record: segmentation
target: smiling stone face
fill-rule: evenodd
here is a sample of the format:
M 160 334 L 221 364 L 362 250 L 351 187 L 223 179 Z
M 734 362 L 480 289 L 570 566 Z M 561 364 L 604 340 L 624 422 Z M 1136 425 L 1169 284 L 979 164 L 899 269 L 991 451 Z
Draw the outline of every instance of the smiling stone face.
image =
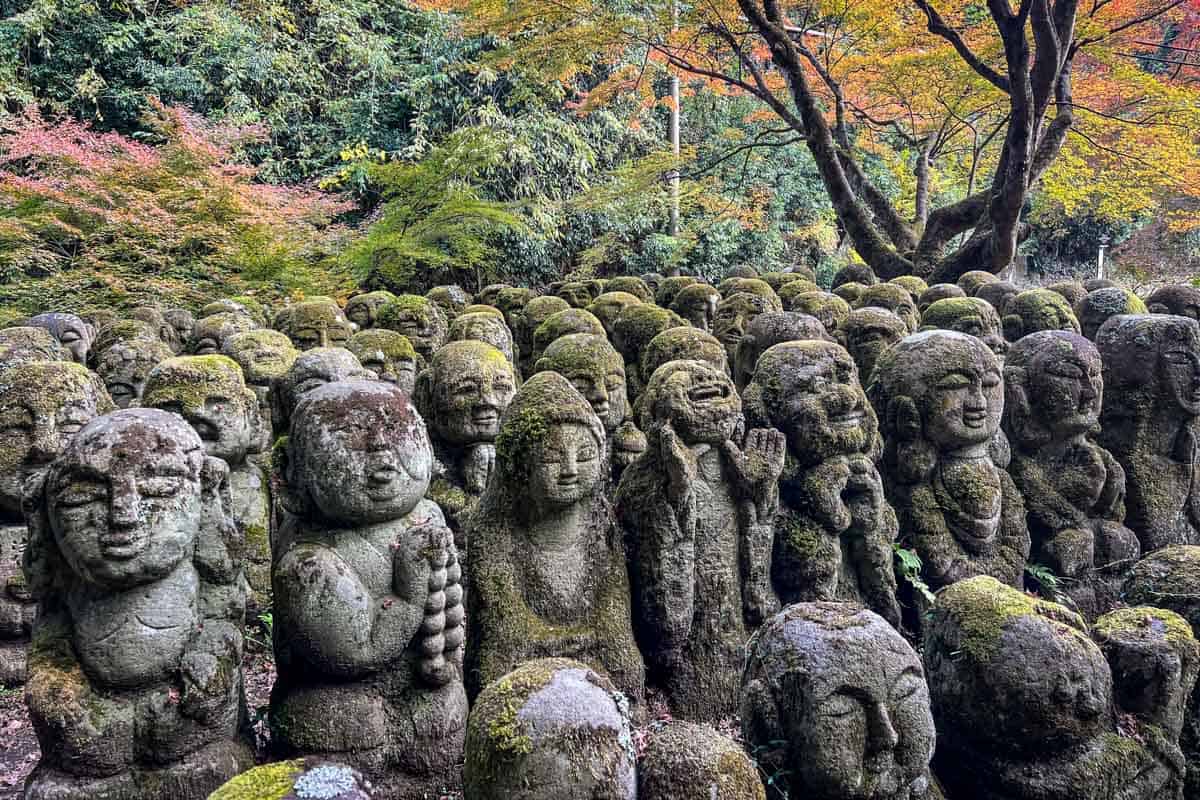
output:
M 371 329 L 375 327 L 379 309 L 395 299 L 395 295 L 385 290 L 381 290 L 357 295 L 349 299 L 345 304 L 344 315 L 349 321 L 358 326 L 359 331 Z
M 494 441 L 499 431 L 501 416 L 516 392 L 516 380 L 512 365 L 498 350 L 482 342 L 464 341 L 451 343 L 438 350 L 426 371 L 419 377 L 417 394 L 435 435 L 449 443 L 460 445 Z
M 126 588 L 162 578 L 191 554 L 201 521 L 201 466 L 204 452 L 198 437 L 181 419 L 161 411 L 146 409 L 126 409 L 93 421 L 83 427 L 47 474 L 46 511 L 60 551 L 76 575 L 90 583 L 112 589 Z
M 585 334 L 573 334 L 559 339 L 550 345 L 536 365 L 537 371 L 553 371 L 563 376 L 587 400 L 610 434 L 628 417 L 628 399 L 624 364 L 616 350 L 601 336 Z
M 320 347 L 345 347 L 354 331 L 354 327 L 334 301 L 327 299 L 301 302 L 288 309 L 281 329 L 291 340 L 298 350 L 304 351 Z
M 657 369 L 649 381 L 644 393 L 641 426 L 645 431 L 665 422 L 671 425 L 684 443 L 690 446 L 701 444 L 718 445 L 730 439 L 737 425 L 741 410 L 741 401 L 731 380 L 727 375 L 707 363 L 696 361 L 672 361 Z
M 1156 409 L 1191 417 L 1200 416 L 1200 324 L 1188 318 L 1164 315 L 1131 315 L 1116 317 L 1108 321 L 1097 335 L 1096 343 L 1104 361 L 1104 384 L 1110 388 L 1110 398 L 1123 407 L 1141 409 L 1141 414 Z
M 840 332 L 842 340 L 858 367 L 863 380 L 867 380 L 882 353 L 902 339 L 909 331 L 906 323 L 893 313 L 882 308 L 872 306 L 853 311 L 844 324 Z
M 1010 350 L 1010 360 L 1005 369 L 1006 386 L 1016 401 L 1018 393 L 1022 401 L 1008 408 L 1013 432 L 1044 429 L 1056 439 L 1077 436 L 1096 429 L 1102 404 L 1103 390 L 1102 362 L 1099 353 L 1091 343 L 1082 336 L 1063 331 L 1045 331 L 1025 337 Z M 1016 419 L 1020 408 L 1024 408 L 1030 419 Z
M 86 364 L 94 336 L 92 328 L 82 319 L 74 314 L 60 313 L 49 313 L 34 316 L 25 323 L 30 326 L 43 328 L 50 332 L 70 355 L 75 363 Z
M 223 354 L 236 361 L 242 369 L 246 382 L 253 386 L 268 386 L 270 382 L 286 374 L 299 353 L 285 334 L 272 330 L 256 330 L 235 334 L 224 343 Z
M 233 464 L 241 462 L 247 455 L 256 434 L 258 408 L 256 396 L 245 384 L 241 370 L 235 362 L 224 356 L 189 356 L 169 359 L 155 368 L 148 378 L 143 396 L 144 406 L 180 414 L 191 426 L 203 442 L 207 454 Z
M 393 330 L 407 337 L 418 353 L 428 361 L 436 350 L 444 344 L 448 329 L 448 323 L 440 308 L 434 303 L 426 298 L 416 295 L 401 295 L 378 311 L 377 326 Z
M 420 358 L 407 338 L 394 331 L 382 329 L 372 329 L 357 333 L 351 340 L 349 348 L 358 358 L 364 368 L 376 374 L 379 379 L 394 384 L 410 395 L 414 391 Z
M 722 298 L 719 291 L 710 285 L 701 283 L 695 283 L 684 287 L 676 295 L 670 306 L 671 310 L 678 314 L 694 327 L 706 332 L 711 332 L 717 308 Z
M 229 312 L 222 312 L 202 318 L 195 323 L 192 336 L 191 353 L 195 355 L 214 355 L 220 353 L 226 341 L 237 333 L 253 330 L 259 326 L 250 316 Z
M 713 335 L 725 346 L 728 358 L 731 362 L 735 359 L 738 346 L 749 325 L 761 314 L 782 311 L 777 301 L 773 304 L 763 296 L 746 292 L 737 292 L 727 297 L 719 303 L 712 325 Z
M 428 489 L 432 467 L 432 451 L 423 421 L 406 394 L 392 384 L 370 381 L 347 381 L 315 389 L 297 406 L 288 443 L 289 484 L 294 491 L 305 491 L 320 515 L 339 525 L 371 524 L 402 517 L 414 509 Z
M 117 407 L 124 408 L 139 404 L 150 372 L 161 362 L 173 357 L 172 349 L 163 342 L 149 342 L 118 343 L 105 350 L 97 361 L 96 370 Z

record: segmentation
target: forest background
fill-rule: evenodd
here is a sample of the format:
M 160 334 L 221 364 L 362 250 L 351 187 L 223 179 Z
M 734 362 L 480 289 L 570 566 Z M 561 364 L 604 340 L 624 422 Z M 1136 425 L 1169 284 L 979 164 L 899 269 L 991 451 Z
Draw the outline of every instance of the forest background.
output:
M 417 290 L 456 281 L 472 291 L 496 280 L 535 286 L 565 277 L 682 271 L 718 279 L 738 264 L 771 271 L 802 263 L 825 278 L 853 259 L 920 274 L 927 241 L 938 264 L 1009 258 L 1002 239 L 1019 244 L 1017 259 L 1036 277 L 1091 273 L 1102 237 L 1111 242 L 1114 267 L 1130 285 L 1192 278 L 1200 259 L 1200 0 L 987 0 L 774 2 L 585 0 L 0 0 L 0 323 L 39 310 L 164 303 L 191 306 L 220 295 L 345 295 L 359 287 Z M 1014 190 L 1011 165 L 1022 112 L 1020 80 L 1032 85 L 1035 113 L 1026 154 L 1061 133 L 1050 158 L 1031 157 Z M 1040 56 L 1014 70 L 1017 23 L 1022 41 L 1039 54 L 1061 45 L 1038 101 Z M 679 155 L 671 149 L 669 118 L 679 109 Z

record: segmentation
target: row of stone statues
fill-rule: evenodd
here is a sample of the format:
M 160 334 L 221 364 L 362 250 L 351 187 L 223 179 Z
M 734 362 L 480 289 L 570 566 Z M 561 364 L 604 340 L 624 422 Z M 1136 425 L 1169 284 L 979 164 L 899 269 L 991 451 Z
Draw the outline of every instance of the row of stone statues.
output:
M 455 286 L 416 296 L 381 292 L 292 303 L 271 315 L 250 297 L 216 301 L 194 317 L 178 309 L 44 314 L 0 331 L 0 612 L 0 681 L 22 681 L 44 756 L 27 787 L 27 798 L 201 797 L 250 763 L 240 667 L 243 617 L 271 608 L 278 676 L 271 698 L 272 745 L 279 751 L 350 765 L 378 797 L 419 798 L 465 783 L 466 797 L 702 797 L 761 797 L 765 787 L 819 798 L 937 798 L 1200 797 L 1200 716 L 1191 697 L 1199 655 L 1190 623 L 1200 623 L 1195 429 L 1200 410 L 1200 290 L 1169 286 L 1142 300 L 1117 286 L 1061 286 L 1021 291 L 982 272 L 929 288 L 913 277 L 879 284 L 865 268 L 847 268 L 825 293 L 804 272 L 735 276 L 714 287 L 689 277 L 567 282 L 546 293 L 494 285 L 473 298 Z M 745 750 L 705 728 L 668 726 L 638 753 L 631 732 L 648 717 L 649 697 L 661 697 L 674 715 L 703 724 L 739 717 Z M 1029 563 L 1043 590 L 1065 605 L 1023 595 Z

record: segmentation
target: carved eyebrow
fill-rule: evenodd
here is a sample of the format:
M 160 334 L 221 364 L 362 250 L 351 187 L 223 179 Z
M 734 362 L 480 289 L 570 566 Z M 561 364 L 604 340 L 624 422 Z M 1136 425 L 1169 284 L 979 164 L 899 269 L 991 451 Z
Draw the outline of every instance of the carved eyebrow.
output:
M 52 491 L 60 491 L 68 486 L 72 482 L 84 480 L 97 483 L 107 483 L 107 474 L 101 471 L 85 465 L 73 465 L 58 473 L 52 487 Z

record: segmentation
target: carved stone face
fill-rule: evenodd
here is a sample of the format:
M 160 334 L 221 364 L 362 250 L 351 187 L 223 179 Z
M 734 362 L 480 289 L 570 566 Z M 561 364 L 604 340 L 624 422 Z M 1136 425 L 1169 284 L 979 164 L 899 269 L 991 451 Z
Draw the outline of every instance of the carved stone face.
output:
M 1123 406 L 1130 412 L 1141 414 L 1159 412 L 1194 417 L 1200 414 L 1200 325 L 1186 317 L 1150 314 L 1112 317 L 1099 331 L 1096 342 L 1104 363 L 1104 382 L 1107 389 L 1106 405 Z
M 877 434 L 876 418 L 860 384 L 856 367 L 848 352 L 837 344 L 821 341 L 786 342 L 772 347 L 760 358 L 748 398 L 759 391 L 762 405 L 772 425 L 785 433 L 794 456 L 803 463 L 821 461 L 832 456 L 866 452 Z
M 1010 394 L 1016 389 L 1022 391 L 1030 413 L 1039 425 L 1054 433 L 1057 438 L 1067 438 L 1092 431 L 1097 427 L 1102 404 L 1103 388 L 1102 364 L 1099 351 L 1081 336 L 1062 331 L 1045 331 L 1025 337 L 1013 347 L 1013 369 L 1005 368 L 1005 378 Z
M 730 369 L 724 346 L 712 335 L 691 327 L 674 327 L 657 334 L 642 350 L 639 367 L 639 375 L 650 376 L 661 366 L 671 361 L 680 360 L 689 360 L 705 362 L 728 374 Z
M 275 393 L 283 420 L 288 419 L 296 406 L 308 393 L 329 383 L 351 380 L 370 380 L 376 376 L 367 371 L 352 352 L 344 348 L 317 348 L 300 354 L 287 372 L 275 385 Z
M 793 299 L 789 310 L 806 314 L 817 318 L 829 333 L 834 333 L 850 314 L 851 309 L 848 303 L 840 297 L 827 292 L 817 291 L 798 294 Z
M 511 363 L 515 363 L 514 346 L 512 334 L 504 321 L 493 315 L 480 313 L 462 314 L 451 323 L 448 339 L 450 341 L 475 340 L 489 344 L 504 354 Z
M 185 419 L 199 435 L 207 454 L 233 464 L 240 463 L 246 456 L 256 435 L 258 407 L 256 396 L 247 387 L 237 364 L 225 356 L 192 356 L 172 358 L 162 363 L 152 371 L 147 381 L 142 402 L 147 407 L 176 413 Z
M 86 364 L 93 337 L 93 331 L 85 321 L 74 314 L 58 313 L 49 313 L 36 316 L 27 321 L 27 325 L 46 329 L 70 355 L 75 363 Z
M 741 401 L 731 380 L 727 375 L 708 364 L 696 361 L 674 361 L 660 367 L 651 378 L 644 393 L 643 429 L 647 430 L 656 423 L 669 422 L 682 441 L 689 446 L 701 444 L 718 445 L 730 439 L 737 425 L 741 411 Z
M 429 487 L 433 458 L 425 426 L 406 394 L 393 385 L 376 381 L 347 381 L 318 388 L 307 395 L 294 412 L 288 446 L 288 486 L 294 491 L 305 491 L 321 515 L 340 525 L 371 524 L 402 517 L 414 509 Z
M 587 285 L 582 282 L 568 282 L 559 288 L 555 295 L 566 301 L 571 307 L 583 309 L 592 303 L 593 297 Z
M 752 640 L 741 692 L 743 730 L 748 745 L 761 751 L 769 769 L 786 770 L 790 796 L 831 800 L 892 800 L 925 795 L 935 738 L 928 689 L 919 657 L 900 635 L 879 616 L 843 603 L 801 603 L 789 607 L 768 622 Z
M 557 339 L 570 334 L 587 334 L 604 336 L 606 332 L 601 322 L 594 315 L 582 308 L 570 308 L 551 315 L 533 333 L 531 356 L 537 358 Z M 639 309 L 644 306 L 631 306 L 631 309 Z M 619 337 L 614 334 L 614 341 Z
M 713 334 L 725 347 L 730 360 L 734 359 L 738 345 L 748 326 L 758 315 L 771 311 L 768 302 L 758 295 L 740 292 L 727 297 L 719 303 L 713 322 Z
M 284 330 L 298 350 L 304 351 L 319 347 L 345 347 L 354 331 L 353 327 L 332 300 L 315 300 L 300 303 L 292 307 L 288 313 Z
M 575 423 L 558 423 L 551 426 L 532 453 L 534 463 L 530 472 L 529 495 L 538 502 L 550 507 L 567 507 L 594 493 L 600 482 L 604 467 L 602 456 L 602 443 L 597 441 L 593 431 L 584 425 Z
M 178 332 L 165 318 L 163 314 L 156 308 L 149 306 L 144 306 L 133 309 L 130 313 L 130 318 L 140 320 L 148 323 L 155 329 L 158 338 L 169 346 L 173 353 L 178 353 L 182 348 L 183 341 L 179 337 Z
M 263 329 L 235 334 L 226 341 L 223 350 L 224 354 L 235 361 L 242 369 L 246 383 L 253 386 L 267 386 L 273 381 L 286 373 L 299 354 L 288 337 L 281 332 Z
M 437 286 L 425 294 L 427 298 L 439 306 L 447 320 L 452 320 L 472 303 L 472 298 L 465 290 L 456 285 Z
M 868 307 L 853 311 L 842 327 L 841 336 L 863 379 L 868 380 L 875 364 L 884 351 L 904 338 L 909 332 L 906 323 L 893 313 L 878 307 Z
M 922 317 L 923 329 L 938 329 L 951 330 L 973 336 L 981 340 L 996 356 L 1002 366 L 1009 346 L 1004 337 L 999 314 L 993 306 L 980 298 L 951 298 L 937 301 L 929 306 Z M 984 284 L 988 287 L 998 284 Z
M 608 334 L 611 335 L 614 323 L 618 316 L 628 307 L 642 302 L 637 296 L 623 292 L 612 291 L 602 294 L 587 306 L 588 310 L 600 320 Z
M 357 333 L 350 342 L 349 349 L 359 360 L 364 368 L 375 373 L 380 380 L 394 384 L 405 392 L 411 395 L 415 388 L 419 357 L 409 341 L 402 335 L 393 331 L 382 329 L 372 329 Z
M 223 312 L 202 318 L 196 322 L 193 332 L 192 346 L 191 350 L 193 355 L 213 355 L 221 353 L 225 342 L 235 334 L 256 329 L 257 325 L 249 316 L 227 312 Z
M 553 371 L 563 376 L 589 403 L 609 434 L 615 431 L 628 415 L 628 399 L 624 364 L 616 350 L 601 336 L 586 334 L 573 334 L 559 339 L 551 344 L 536 365 L 536 371 Z
M 1079 333 L 1080 327 L 1070 304 L 1061 294 L 1045 289 L 1031 289 L 1014 296 L 1008 303 L 1004 320 L 1005 336 L 1011 341 L 1015 341 L 1024 336 L 1043 330 L 1064 330 Z
M 527 288 L 514 288 L 504 289 L 496 298 L 496 306 L 502 313 L 503 322 L 511 328 L 515 323 L 525 305 L 538 295 L 532 290 Z
M 977 290 L 974 296 L 988 303 L 1000 314 L 1005 313 L 1008 302 L 1021 291 L 1012 283 L 1007 281 L 997 281 L 990 283 L 986 283 Z
M 1161 288 L 1152 293 L 1146 300 L 1146 304 L 1150 313 L 1183 316 L 1200 321 L 1200 288 L 1187 285 L 1169 285 Z
M 203 448 L 195 433 L 180 419 L 152 409 L 126 409 L 93 421 L 81 430 L 47 475 L 46 511 L 60 551 L 72 570 L 85 581 L 111 589 L 127 588 L 160 579 L 191 554 L 201 521 L 201 471 Z
M 869 287 L 861 294 L 858 304 L 859 308 L 873 307 L 882 308 L 896 314 L 905 324 L 909 332 L 915 332 L 920 324 L 920 315 L 911 295 L 902 287 L 888 283 Z
M 162 342 L 117 343 L 103 352 L 97 362 L 96 371 L 117 408 L 126 408 L 140 403 L 148 376 L 157 365 L 173 356 L 172 349 Z
M 973 270 L 965 273 L 959 278 L 957 284 L 965 292 L 967 296 L 974 296 L 975 292 L 983 285 L 987 283 L 997 282 L 1000 279 L 995 274 L 982 270 Z
M 856 263 L 845 266 L 836 273 L 832 282 L 832 287 L 836 288 L 847 283 L 858 283 L 865 286 L 869 286 L 878 283 L 878 279 L 871 268 L 864 264 Z
M 567 310 L 571 307 L 561 298 L 550 296 L 540 296 L 529 301 L 514 318 L 515 325 L 512 330 L 519 346 L 523 359 L 533 354 L 534 333 L 543 322 L 558 312 Z
M 1200 415 L 1200 353 L 1196 348 L 1197 342 L 1180 342 L 1167 348 L 1159 354 L 1158 367 L 1159 380 L 1164 395 L 1186 414 L 1190 416 Z
M 663 279 L 655 292 L 655 302 L 659 307 L 669 308 L 680 291 L 685 287 L 700 282 L 695 276 L 671 276 Z
M 721 300 L 720 292 L 714 287 L 701 283 L 695 283 L 685 287 L 677 293 L 670 307 L 694 327 L 706 332 L 711 332 L 718 306 Z
M 460 445 L 494 441 L 499 431 L 501 417 L 517 390 L 512 364 L 496 349 L 481 342 L 465 341 L 450 343 L 436 353 L 428 369 L 418 381 L 427 385 L 432 408 L 431 423 L 437 436 L 449 442 Z
M 194 316 L 190 311 L 180 308 L 171 308 L 163 312 L 164 319 L 175 329 L 178 340 L 184 347 L 191 341 L 196 320 Z
M 374 328 L 378 312 L 382 306 L 395 299 L 395 295 L 390 292 L 381 290 L 362 294 L 351 298 L 346 302 L 344 313 L 347 320 L 356 325 L 360 331 Z M 344 346 L 344 344 L 331 344 L 321 346 Z
M 0 380 L 0 511 L 6 516 L 19 513 L 24 484 L 31 476 L 47 467 L 63 450 L 79 430 L 93 418 L 112 410 L 112 403 L 99 381 L 82 366 L 69 362 L 32 362 L 7 369 Z
M 1075 304 L 1074 311 L 1079 323 L 1082 334 L 1090 340 L 1094 340 L 1099 328 L 1110 318 L 1117 315 L 1140 314 L 1148 313 L 1145 304 L 1134 294 L 1123 289 L 1113 287 L 1098 289 L 1090 293 Z
M 935 284 L 931 286 L 919 296 L 917 305 L 919 311 L 923 314 L 928 307 L 939 300 L 951 298 L 961 298 L 967 296 L 965 292 L 955 284 L 941 283 L 943 284 Z
M 441 311 L 435 304 L 423 297 L 415 295 L 401 295 L 380 310 L 377 324 L 406 336 L 417 352 L 428 361 L 435 351 L 444 344 L 449 326 Z
M 0 370 L 21 364 L 36 361 L 55 361 L 69 358 L 65 350 L 47 330 L 37 327 L 22 326 L 0 329 Z

